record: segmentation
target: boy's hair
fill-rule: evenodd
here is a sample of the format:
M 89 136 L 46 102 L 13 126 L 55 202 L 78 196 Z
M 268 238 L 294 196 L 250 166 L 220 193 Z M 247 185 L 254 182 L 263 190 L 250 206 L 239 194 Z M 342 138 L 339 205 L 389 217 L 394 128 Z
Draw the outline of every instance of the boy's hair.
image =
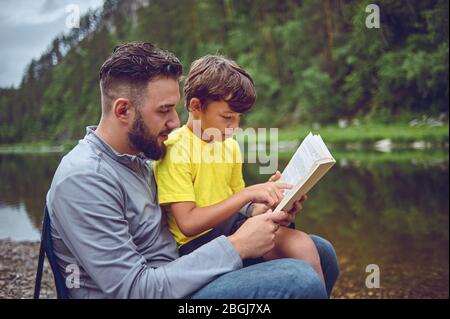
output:
M 182 73 L 182 66 L 178 59 L 171 53 L 158 48 L 151 43 L 137 42 L 130 42 L 116 47 L 111 55 L 103 64 L 99 72 L 100 84 L 102 95 L 102 107 L 104 112 L 108 112 L 112 101 L 120 97 L 126 97 L 138 105 L 142 102 L 142 98 L 149 81 L 160 77 L 178 79 Z
M 214 55 L 207 55 L 191 63 L 190 70 L 185 82 L 184 87 L 185 105 L 188 111 L 191 98 L 198 98 L 204 111 L 209 103 L 215 101 L 226 101 L 232 110 L 239 113 L 244 113 L 250 110 L 256 100 L 256 93 L 253 80 L 250 75 L 235 62 L 222 56 Z

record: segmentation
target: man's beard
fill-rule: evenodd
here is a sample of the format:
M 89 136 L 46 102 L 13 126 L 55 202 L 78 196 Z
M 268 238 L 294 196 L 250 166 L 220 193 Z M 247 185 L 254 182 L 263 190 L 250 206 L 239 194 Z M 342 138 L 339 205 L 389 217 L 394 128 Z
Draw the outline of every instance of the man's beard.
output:
M 166 147 L 163 142 L 160 146 L 157 139 L 159 137 L 151 134 L 148 128 L 145 124 L 142 117 L 140 112 L 137 110 L 135 120 L 132 125 L 130 132 L 128 132 L 128 139 L 130 146 L 138 151 L 143 153 L 146 157 L 150 159 L 157 160 L 163 158 L 166 152 Z M 165 130 L 164 134 L 169 134 Z

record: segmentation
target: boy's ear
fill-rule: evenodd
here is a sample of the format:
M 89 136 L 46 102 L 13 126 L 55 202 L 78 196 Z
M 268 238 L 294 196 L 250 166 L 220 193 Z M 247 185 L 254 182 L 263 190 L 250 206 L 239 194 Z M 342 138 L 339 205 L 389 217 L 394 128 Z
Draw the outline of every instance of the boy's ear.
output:
M 189 103 L 189 111 L 195 114 L 199 114 L 197 113 L 201 112 L 201 103 L 199 99 L 197 98 L 192 98 Z

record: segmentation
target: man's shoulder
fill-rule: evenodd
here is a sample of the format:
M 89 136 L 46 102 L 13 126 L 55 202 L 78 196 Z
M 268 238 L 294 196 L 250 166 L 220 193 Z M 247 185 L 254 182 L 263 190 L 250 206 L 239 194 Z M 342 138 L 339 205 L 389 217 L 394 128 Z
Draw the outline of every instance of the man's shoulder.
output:
M 69 178 L 74 179 L 92 176 L 101 176 L 107 178 L 117 178 L 116 174 L 105 158 L 106 155 L 85 139 L 83 139 L 70 151 L 62 159 L 55 173 L 54 180 L 57 183 Z

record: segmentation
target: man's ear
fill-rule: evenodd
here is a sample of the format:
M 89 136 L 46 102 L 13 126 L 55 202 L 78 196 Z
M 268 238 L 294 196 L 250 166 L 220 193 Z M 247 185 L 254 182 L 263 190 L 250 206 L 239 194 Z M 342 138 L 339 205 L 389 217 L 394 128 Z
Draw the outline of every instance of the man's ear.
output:
M 194 115 L 198 115 L 201 111 L 201 103 L 199 99 L 197 98 L 192 98 L 189 102 L 189 111 L 193 113 Z
M 129 100 L 125 98 L 117 98 L 113 103 L 112 110 L 116 118 L 120 120 L 121 122 L 126 123 L 130 122 L 130 121 L 133 117 L 133 109 L 131 104 Z

